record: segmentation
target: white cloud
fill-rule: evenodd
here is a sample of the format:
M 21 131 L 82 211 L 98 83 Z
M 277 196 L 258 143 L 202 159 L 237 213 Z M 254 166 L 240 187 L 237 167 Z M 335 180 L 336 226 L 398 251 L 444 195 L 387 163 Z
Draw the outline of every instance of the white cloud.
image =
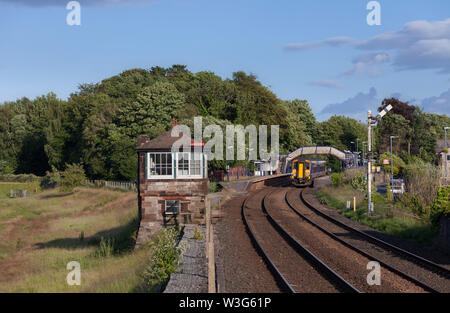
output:
M 401 30 L 392 32 L 386 32 L 365 40 L 359 40 L 349 37 L 335 37 L 308 43 L 291 43 L 284 47 L 288 50 L 297 50 L 301 51 L 326 46 L 336 46 L 349 45 L 360 50 L 393 50 L 395 54 L 393 65 L 398 70 L 432 69 L 436 70 L 440 73 L 450 73 L 450 18 L 445 20 L 432 22 L 426 21 L 415 21 L 406 23 Z M 361 70 L 367 62 L 360 62 L 360 64 L 355 63 L 355 67 L 346 72 L 349 75 L 357 72 Z
M 425 111 L 431 113 L 442 114 L 446 114 L 450 116 L 450 89 L 438 96 L 430 97 L 422 100 L 420 105 L 423 109 Z
M 347 37 L 331 37 L 333 38 L 329 38 L 322 40 L 313 42 L 305 43 L 290 43 L 285 46 L 285 50 L 298 51 L 310 50 L 312 49 L 321 47 L 326 46 L 330 46 L 337 47 L 345 45 L 353 45 L 357 43 L 358 41 L 353 38 Z
M 368 93 L 361 92 L 354 96 L 342 102 L 327 105 L 321 112 L 320 114 L 343 114 L 355 116 L 359 114 L 367 114 L 367 111 L 376 107 L 382 102 L 378 99 L 378 95 L 376 89 L 372 87 Z
M 390 55 L 386 53 L 380 52 L 372 53 L 360 55 L 354 58 L 352 62 L 354 65 L 348 70 L 341 75 L 348 76 L 357 74 L 360 75 L 368 75 L 373 77 L 378 76 L 381 74 L 377 66 L 377 65 L 389 62 L 390 60 Z
M 329 80 L 314 80 L 307 83 L 310 84 L 308 85 L 315 86 L 329 88 L 334 88 L 341 89 L 345 87 L 341 85 L 341 84 L 335 81 Z

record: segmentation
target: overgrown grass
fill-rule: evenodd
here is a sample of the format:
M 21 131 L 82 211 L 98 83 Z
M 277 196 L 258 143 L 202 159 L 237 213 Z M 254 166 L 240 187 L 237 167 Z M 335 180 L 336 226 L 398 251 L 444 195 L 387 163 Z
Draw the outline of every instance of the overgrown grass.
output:
M 96 190 L 79 188 L 70 193 L 61 193 L 56 190 L 47 191 L 29 198 L 4 200 L 0 204 L 0 264 L 0 292 L 132 292 L 141 291 L 142 274 L 148 265 L 152 252 L 152 247 L 145 247 L 136 251 L 133 249 L 138 227 L 137 216 L 137 201 L 135 193 L 126 193 L 107 190 Z M 81 266 L 81 286 L 68 286 L 66 280 L 68 272 L 66 266 L 69 261 L 78 261 Z
M 317 195 L 320 201 L 327 204 L 328 207 L 336 210 L 345 216 L 351 219 L 378 230 L 403 238 L 413 240 L 423 245 L 432 245 L 433 240 L 437 233 L 436 228 L 432 226 L 429 220 L 424 219 L 420 219 L 412 215 L 409 211 L 395 205 L 378 194 L 373 194 L 374 210 L 374 214 L 369 216 L 367 212 L 368 203 L 363 194 L 356 191 L 347 185 L 336 187 L 326 187 L 318 191 Z M 346 207 L 346 202 L 353 199 L 353 193 L 357 198 L 357 209 L 355 213 L 353 210 L 353 200 L 350 211 Z
M 39 181 L 36 181 L 32 182 L 0 182 L 0 199 L 5 199 L 9 198 L 11 188 L 12 189 L 19 190 L 27 190 L 27 193 L 31 194 L 35 194 L 36 192 L 40 192 L 41 190 Z
M 222 191 L 223 188 L 221 184 L 216 182 L 210 182 L 209 189 L 209 193 L 214 193 Z
M 177 245 L 180 233 L 178 229 L 174 227 L 171 228 L 163 229 L 150 245 L 153 253 L 148 266 L 143 275 L 143 283 L 141 287 L 143 291 L 159 292 L 166 285 L 170 278 L 170 275 L 174 273 L 178 270 L 178 265 L 179 259 L 184 249 L 182 245 Z

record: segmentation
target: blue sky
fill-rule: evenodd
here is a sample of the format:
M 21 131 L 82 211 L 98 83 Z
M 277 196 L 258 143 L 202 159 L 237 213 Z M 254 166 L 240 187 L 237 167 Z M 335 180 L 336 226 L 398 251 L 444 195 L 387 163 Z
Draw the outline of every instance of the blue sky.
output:
M 393 95 L 424 107 L 425 111 L 450 114 L 450 0 L 409 0 L 381 1 L 381 26 L 369 26 L 366 21 L 368 0 L 271 1 L 261 0 L 220 1 L 212 0 L 81 0 L 81 26 L 67 26 L 66 21 L 66 0 L 0 0 L 0 102 L 12 100 L 25 96 L 31 98 L 52 91 L 65 100 L 81 83 L 96 82 L 131 68 L 149 68 L 156 65 L 186 64 L 192 72 L 208 70 L 229 78 L 234 71 L 242 70 L 256 74 L 263 84 L 270 87 L 281 99 L 307 99 L 321 121 L 333 114 L 341 114 L 363 119 L 368 108 L 376 109 L 383 98 Z

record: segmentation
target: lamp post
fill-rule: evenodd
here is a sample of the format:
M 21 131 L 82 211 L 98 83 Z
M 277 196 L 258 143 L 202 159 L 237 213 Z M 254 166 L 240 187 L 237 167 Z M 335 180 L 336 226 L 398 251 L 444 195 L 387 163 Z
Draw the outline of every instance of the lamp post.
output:
M 447 139 L 447 130 L 450 129 L 450 127 L 444 127 L 445 138 L 444 140 L 445 148 L 448 148 Z
M 391 162 L 391 179 L 394 179 L 393 166 L 393 157 L 392 144 L 392 140 L 400 137 L 398 136 L 390 136 L 390 146 Z
M 357 138 L 356 143 L 357 160 L 357 167 L 359 167 L 359 138 Z

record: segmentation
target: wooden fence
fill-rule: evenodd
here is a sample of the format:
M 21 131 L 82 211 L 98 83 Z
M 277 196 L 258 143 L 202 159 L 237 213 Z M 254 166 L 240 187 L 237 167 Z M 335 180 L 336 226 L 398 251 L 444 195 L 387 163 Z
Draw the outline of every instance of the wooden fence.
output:
M 137 187 L 135 182 L 125 182 L 115 181 L 95 180 L 87 180 L 87 184 L 93 186 L 101 188 L 106 188 L 119 189 L 133 191 L 137 191 Z

